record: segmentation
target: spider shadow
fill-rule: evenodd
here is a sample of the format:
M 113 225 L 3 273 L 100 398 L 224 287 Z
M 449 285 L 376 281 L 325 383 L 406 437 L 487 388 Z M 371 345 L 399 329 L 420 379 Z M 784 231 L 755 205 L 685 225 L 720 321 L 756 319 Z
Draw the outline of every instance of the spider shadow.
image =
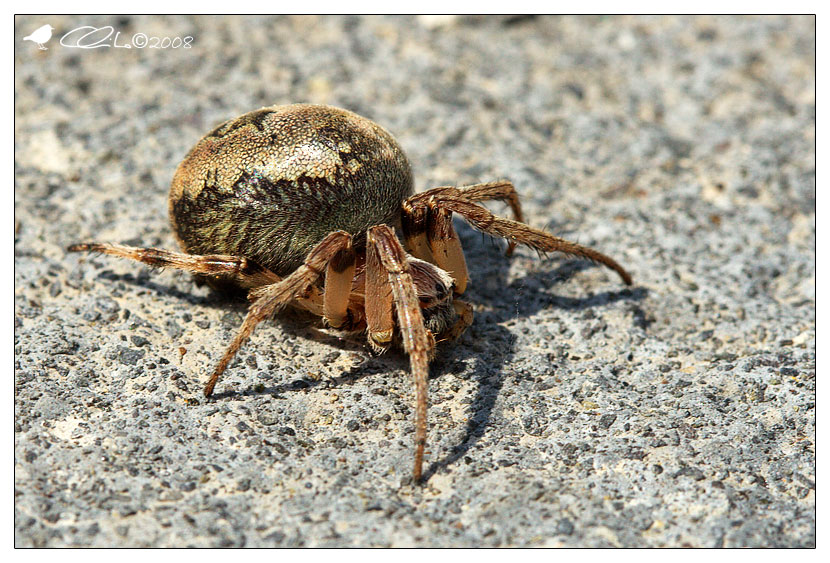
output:
M 388 373 L 397 369 L 408 369 L 408 362 L 404 353 L 393 349 L 388 353 L 381 356 L 373 355 L 368 348 L 365 335 L 358 333 L 333 334 L 320 328 L 320 318 L 306 311 L 287 308 L 270 320 L 277 323 L 284 334 L 302 340 L 312 340 L 337 351 L 362 355 L 363 359 L 335 376 L 315 378 L 301 376 L 289 382 L 264 387 L 258 384 L 249 386 L 245 389 L 216 392 L 212 395 L 212 399 L 229 399 L 236 400 L 244 397 L 266 395 L 279 395 L 285 392 L 293 392 L 321 387 L 334 388 L 353 384 L 368 376 Z
M 373 361 L 375 358 L 369 358 L 335 377 L 314 379 L 303 377 L 297 378 L 292 381 L 269 386 L 253 385 L 241 390 L 229 390 L 215 393 L 211 396 L 211 400 L 242 400 L 246 397 L 256 397 L 267 395 L 278 397 L 287 392 L 294 392 L 311 389 L 322 386 L 326 388 L 335 388 L 353 384 L 364 378 L 386 371 L 383 366 Z M 360 348 L 355 347 L 355 352 Z
M 202 292 L 187 292 L 179 290 L 172 285 L 155 281 L 152 270 L 143 270 L 136 274 L 131 273 L 119 274 L 107 269 L 98 274 L 99 279 L 111 282 L 120 282 L 161 294 L 169 295 L 193 305 L 221 308 L 240 316 L 240 326 L 250 304 L 242 292 L 217 289 L 212 289 L 199 279 L 193 279 L 197 288 L 209 288 Z M 366 359 L 335 377 L 313 379 L 309 377 L 300 377 L 287 382 L 269 386 L 264 386 L 255 383 L 242 389 L 233 389 L 212 393 L 211 400 L 242 400 L 247 397 L 267 395 L 278 396 L 284 393 L 310 389 L 323 385 L 336 386 L 353 383 L 365 377 L 388 370 L 379 362 L 380 358 L 367 355 Z M 319 329 L 319 318 L 305 311 L 286 308 L 271 320 L 279 324 L 281 330 L 287 335 L 297 338 L 314 340 L 344 352 L 365 353 L 367 349 L 361 335 L 353 334 L 336 336 Z M 240 361 L 237 357 L 230 366 Z
M 232 298 L 215 291 L 210 291 L 202 295 L 196 293 L 183 291 L 170 284 L 159 283 L 154 280 L 153 269 L 145 268 L 136 274 L 130 273 L 119 274 L 109 269 L 105 269 L 98 274 L 96 279 L 112 282 L 119 282 L 142 288 L 160 294 L 169 295 L 193 305 L 211 305 L 222 304 L 232 301 Z
M 475 362 L 471 376 L 478 384 L 470 415 L 461 441 L 444 457 L 430 464 L 423 474 L 423 482 L 456 462 L 467 454 L 484 435 L 492 419 L 496 401 L 504 383 L 503 370 L 515 354 L 516 336 L 503 326 L 512 320 L 533 315 L 543 309 L 584 310 L 622 300 L 641 301 L 649 292 L 641 287 L 599 292 L 576 298 L 552 295 L 546 291 L 566 282 L 583 270 L 599 266 L 587 262 L 566 258 L 552 271 L 542 267 L 508 283 L 512 258 L 505 257 L 505 246 L 486 236 L 482 236 L 484 243 L 475 244 L 477 232 L 464 223 L 456 223 L 456 229 L 464 247 L 472 281 L 463 297 L 472 304 L 488 304 L 489 310 L 483 313 L 477 312 L 474 323 L 452 348 L 434 362 L 431 376 L 440 377 L 452 372 L 459 363 L 474 358 Z M 486 349 L 485 357 L 475 353 L 466 343 L 472 337 L 478 342 L 499 343 Z M 619 283 L 613 272 L 608 276 L 612 283 Z

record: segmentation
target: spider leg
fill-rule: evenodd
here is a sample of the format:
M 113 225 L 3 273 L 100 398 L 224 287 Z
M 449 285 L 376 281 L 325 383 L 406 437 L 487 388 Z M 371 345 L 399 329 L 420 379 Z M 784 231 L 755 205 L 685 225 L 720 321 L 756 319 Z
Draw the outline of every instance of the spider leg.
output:
M 514 220 L 523 223 L 524 219 L 518 194 L 511 182 L 504 180 L 474 184 L 457 187 L 446 186 L 434 188 L 410 197 L 404 204 L 404 211 L 413 216 L 410 220 L 410 227 L 416 227 L 412 231 L 417 231 L 417 224 L 423 224 L 424 230 L 427 220 L 424 215 L 428 212 L 425 207 L 432 197 L 447 195 L 457 197 L 461 197 L 473 202 L 493 200 L 499 200 L 508 204 L 511 208 Z M 407 245 L 416 257 L 427 260 L 428 258 L 419 255 L 407 236 Z M 517 243 L 509 240 L 507 255 L 511 255 Z
M 435 262 L 429 243 L 427 233 L 430 211 L 426 204 L 421 202 L 419 194 L 404 201 L 402 205 L 402 230 L 404 235 L 406 247 L 414 257 L 427 262 Z M 444 190 L 449 188 L 435 188 L 439 190 Z
M 195 255 L 175 252 L 152 248 L 142 248 L 110 243 L 82 243 L 68 247 L 68 252 L 97 252 L 123 258 L 135 260 L 154 267 L 169 267 L 187 271 L 194 274 L 223 277 L 233 280 L 242 287 L 248 288 L 280 282 L 280 278 L 269 270 L 246 258 L 227 255 Z
M 460 240 L 452 224 L 452 213 L 450 209 L 439 206 L 430 206 L 427 236 L 427 240 L 436 265 L 450 274 L 455 282 L 455 294 L 459 295 L 464 292 L 469 281 L 468 270 Z
M 341 328 L 345 329 L 350 328 L 353 319 L 348 308 L 355 268 L 356 257 L 351 245 L 350 237 L 345 246 L 339 250 L 329 262 L 326 269 L 325 288 L 323 295 L 323 308 L 322 315 L 326 324 L 331 327 L 337 329 Z
M 159 268 L 169 267 L 187 271 L 198 277 L 203 276 L 221 281 L 228 281 L 244 289 L 251 289 L 278 283 L 282 278 L 248 258 L 226 255 L 195 255 L 175 252 L 152 248 L 141 248 L 109 243 L 84 243 L 70 246 L 67 250 L 71 252 L 96 252 L 134 260 Z M 318 316 L 323 316 L 323 293 L 314 286 L 304 297 L 296 299 L 298 305 Z M 222 288 L 225 286 L 210 284 L 214 287 Z
M 253 300 L 245 320 L 212 374 L 204 390 L 204 396 L 210 397 L 218 380 L 243 343 L 247 340 L 260 322 L 269 317 L 278 309 L 292 300 L 306 298 L 313 287 L 323 274 L 324 270 L 341 251 L 348 251 L 351 247 L 351 235 L 342 231 L 335 231 L 328 235 L 310 251 L 303 264 L 291 274 L 279 282 L 252 290 L 248 296 Z
M 494 182 L 483 184 L 477 184 L 460 188 L 448 187 L 435 188 L 414 196 L 403 203 L 402 224 L 407 243 L 414 256 L 434 263 L 451 274 L 455 283 L 454 291 L 457 296 L 463 294 L 469 281 L 467 266 L 460 240 L 452 224 L 452 208 L 439 203 L 448 199 L 463 201 L 483 210 L 484 208 L 471 202 L 475 200 L 503 199 L 509 202 L 519 222 L 522 216 L 519 200 L 514 188 L 509 182 Z M 516 242 L 511 239 L 507 254 L 511 254 Z
M 385 225 L 378 225 L 369 229 L 367 240 L 367 293 L 366 297 L 367 311 L 367 319 L 372 325 L 369 306 L 372 292 L 379 292 L 377 284 L 385 277 L 384 287 L 390 287 L 404 348 L 410 357 L 411 370 L 415 381 L 416 405 L 416 448 L 413 475 L 414 480 L 417 484 L 421 478 L 426 435 L 428 367 L 430 353 L 434 345 L 434 340 L 430 332 L 426 330 L 415 286 L 411 275 L 406 253 L 391 228 Z M 381 311 L 386 314 L 385 305 Z
M 369 343 L 375 353 L 381 354 L 388 349 L 392 342 L 394 330 L 394 323 L 393 306 L 394 298 L 389 280 L 389 274 L 382 264 L 380 255 L 376 246 L 372 241 L 372 229 L 369 230 L 366 258 L 365 283 L 365 311 Z
M 518 194 L 511 182 L 504 180 L 458 187 L 461 196 L 471 201 L 500 200 L 505 202 L 510 206 L 513 213 L 513 220 L 520 223 L 525 223 Z M 515 249 L 516 243 L 509 240 L 508 248 L 506 252 L 507 257 L 511 255 Z
M 506 202 L 512 209 L 515 221 L 520 222 L 524 222 L 521 206 L 518 194 L 513 184 L 506 180 L 500 180 L 491 182 L 474 184 L 465 186 L 461 186 L 457 188 L 461 196 L 472 201 L 500 200 Z
M 626 285 L 631 285 L 632 281 L 630 274 L 613 259 L 595 250 L 555 236 L 521 223 L 497 217 L 484 207 L 461 197 L 446 195 L 440 195 L 430 200 L 433 206 L 455 212 L 462 216 L 475 228 L 487 234 L 504 238 L 530 247 L 543 252 L 558 252 L 587 259 L 603 265 L 617 272 Z

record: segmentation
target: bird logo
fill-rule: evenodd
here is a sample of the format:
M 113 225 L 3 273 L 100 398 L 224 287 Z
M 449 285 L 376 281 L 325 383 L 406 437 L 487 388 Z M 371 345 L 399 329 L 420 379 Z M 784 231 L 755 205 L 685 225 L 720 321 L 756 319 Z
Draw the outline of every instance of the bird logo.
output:
M 48 48 L 42 45 L 51 39 L 52 32 L 55 28 L 48 24 L 47 24 L 40 27 L 29 35 L 23 38 L 23 40 L 28 40 L 37 44 L 40 50 L 47 50 Z

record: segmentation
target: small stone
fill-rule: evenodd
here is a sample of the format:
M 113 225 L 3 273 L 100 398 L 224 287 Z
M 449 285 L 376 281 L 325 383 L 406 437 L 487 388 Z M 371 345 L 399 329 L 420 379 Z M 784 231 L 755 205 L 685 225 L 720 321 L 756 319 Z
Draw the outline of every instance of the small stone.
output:
M 249 425 L 248 425 L 244 422 L 240 421 L 240 422 L 236 424 L 236 426 L 237 430 L 241 432 L 245 432 L 251 429 Z
M 148 345 L 149 344 L 149 340 L 148 339 L 138 335 L 132 335 L 131 340 L 134 345 L 139 347 Z
M 275 543 L 280 543 L 284 540 L 286 536 L 283 532 L 279 531 L 275 531 L 268 535 L 263 538 L 267 541 Z
M 119 345 L 118 350 L 118 359 L 121 364 L 135 366 L 139 360 L 145 356 L 146 352 L 145 350 L 138 350 L 130 349 Z
M 259 423 L 266 426 L 270 426 L 275 424 L 279 422 L 279 418 L 273 413 L 267 412 L 263 412 L 258 415 L 257 419 Z
M 705 476 L 701 470 L 697 468 L 693 467 L 684 467 L 673 475 L 674 479 L 675 478 L 683 476 L 688 476 L 693 478 L 694 480 L 699 481 L 705 478 Z
M 56 297 L 60 295 L 62 291 L 61 285 L 59 281 L 55 281 L 50 287 L 49 291 L 49 295 L 52 297 Z
M 564 518 L 559 520 L 556 527 L 556 533 L 562 535 L 569 536 L 573 534 L 574 530 L 574 525 L 568 518 Z

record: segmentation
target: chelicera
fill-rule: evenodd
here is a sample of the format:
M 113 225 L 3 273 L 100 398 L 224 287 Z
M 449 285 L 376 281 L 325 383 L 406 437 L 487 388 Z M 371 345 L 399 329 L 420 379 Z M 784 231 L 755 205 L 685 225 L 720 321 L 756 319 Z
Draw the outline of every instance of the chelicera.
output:
M 615 260 L 593 249 L 559 238 L 524 224 L 518 195 L 510 181 L 500 181 L 457 187 L 439 187 L 414 195 L 409 161 L 391 134 L 370 120 L 336 107 L 296 104 L 259 109 L 222 124 L 201 139 L 180 164 L 174 176 L 169 197 L 169 216 L 182 252 L 104 243 L 75 244 L 68 250 L 98 252 L 139 261 L 152 266 L 187 270 L 217 288 L 234 287 L 246 291 L 251 304 L 244 322 L 216 366 L 205 387 L 204 396 L 210 397 L 220 376 L 259 323 L 289 303 L 319 315 L 330 328 L 365 332 L 371 349 L 380 354 L 397 341 L 409 355 L 416 394 L 414 480 L 420 482 L 427 431 L 427 370 L 438 340 L 458 338 L 473 321 L 472 307 L 460 299 L 469 281 L 462 247 L 451 220 L 455 213 L 479 231 L 509 240 L 508 255 L 518 243 L 546 253 L 555 251 L 597 262 L 617 272 L 625 284 L 631 284 L 631 277 Z M 495 216 L 478 202 L 501 199 L 512 208 L 513 221 Z

